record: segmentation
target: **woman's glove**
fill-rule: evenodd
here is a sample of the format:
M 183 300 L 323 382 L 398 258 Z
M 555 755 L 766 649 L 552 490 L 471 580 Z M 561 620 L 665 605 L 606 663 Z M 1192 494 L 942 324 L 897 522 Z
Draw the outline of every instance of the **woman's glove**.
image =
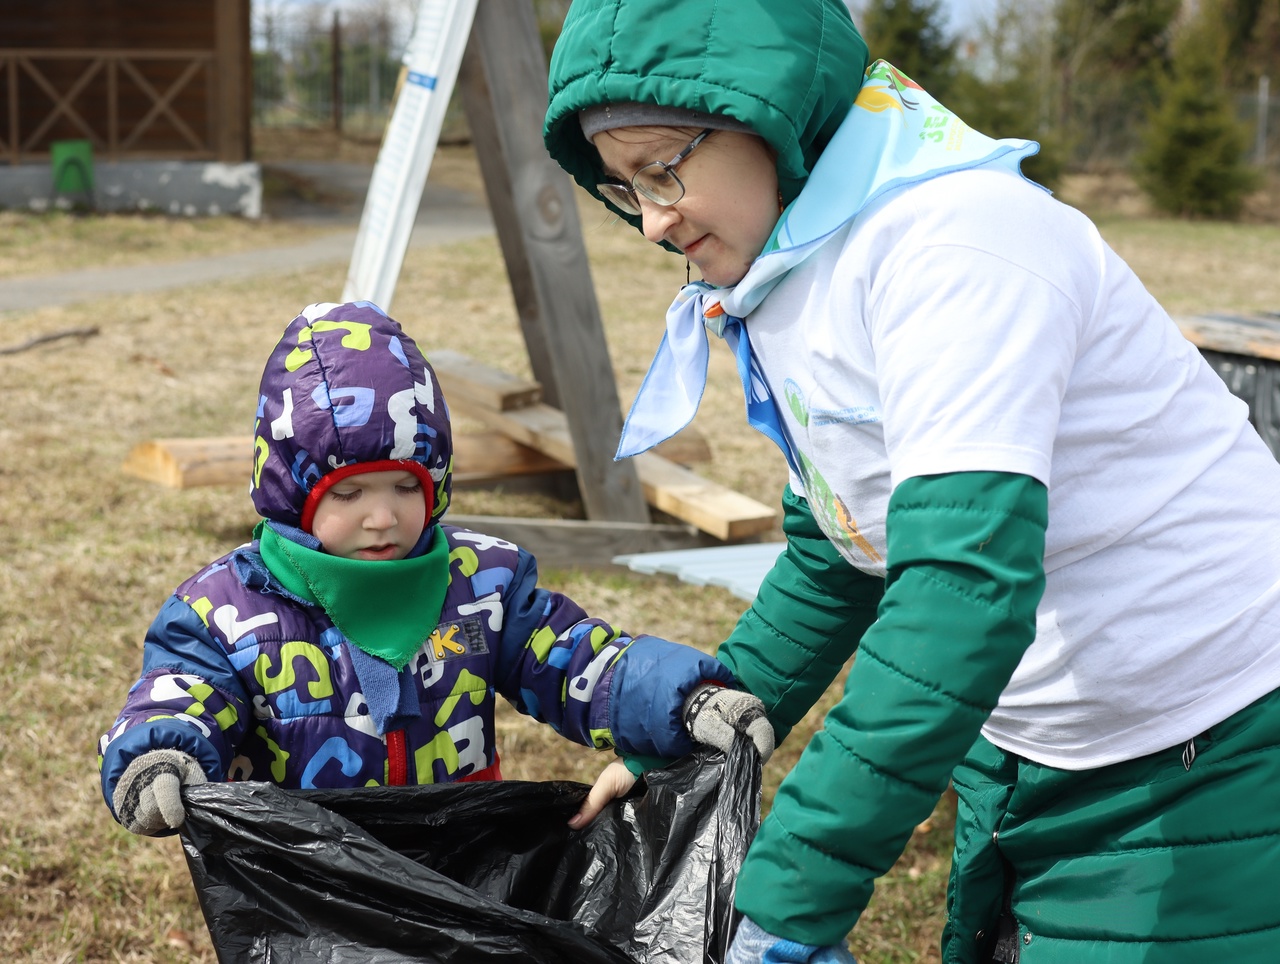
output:
M 181 827 L 186 817 L 180 794 L 181 786 L 204 784 L 208 779 L 196 759 L 183 751 L 172 749 L 155 749 L 140 755 L 129 764 L 118 781 L 112 799 L 113 809 L 120 823 L 134 834 L 154 835 Z
M 683 719 L 686 728 L 695 741 L 710 745 L 726 753 L 731 747 L 736 733 L 741 732 L 751 739 L 760 755 L 762 763 L 768 760 L 775 747 L 773 730 L 767 718 L 762 701 L 749 693 L 706 682 L 694 689 L 686 700 L 683 709 Z
M 767 932 L 748 918 L 743 917 L 725 959 L 725 964 L 857 964 L 856 959 L 845 947 L 808 945 L 780 938 Z

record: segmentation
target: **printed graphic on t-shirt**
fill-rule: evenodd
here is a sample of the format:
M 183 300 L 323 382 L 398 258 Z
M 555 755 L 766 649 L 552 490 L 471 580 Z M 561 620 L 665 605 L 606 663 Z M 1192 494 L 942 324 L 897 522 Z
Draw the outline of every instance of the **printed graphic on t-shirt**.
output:
M 832 490 L 821 473 L 804 451 L 798 451 L 799 471 L 811 509 L 824 533 L 847 553 L 856 551 L 875 563 L 883 562 L 881 555 L 860 531 L 856 520 L 841 497 Z M 866 423 L 880 420 L 878 412 L 870 406 L 859 406 L 838 410 L 811 411 L 798 384 L 788 378 L 784 383 L 784 393 L 789 410 L 801 427 L 807 430 L 812 422 L 816 424 Z

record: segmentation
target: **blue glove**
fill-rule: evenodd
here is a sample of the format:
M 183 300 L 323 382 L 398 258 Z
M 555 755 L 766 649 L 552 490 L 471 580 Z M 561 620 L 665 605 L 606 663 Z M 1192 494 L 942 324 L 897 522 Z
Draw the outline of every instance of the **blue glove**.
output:
M 724 964 L 858 964 L 853 956 L 844 946 L 820 946 L 804 944 L 784 939 L 768 933 L 748 918 L 743 917 L 732 942 Z

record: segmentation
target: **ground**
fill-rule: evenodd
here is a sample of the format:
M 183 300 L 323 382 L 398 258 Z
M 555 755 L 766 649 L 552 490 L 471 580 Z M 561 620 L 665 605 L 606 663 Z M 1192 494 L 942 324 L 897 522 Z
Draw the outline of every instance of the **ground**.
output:
M 248 433 L 262 361 L 285 324 L 303 304 L 332 298 L 343 273 L 330 267 L 25 312 L 0 314 L 0 348 L 68 328 L 97 328 L 95 336 L 57 340 L 0 357 L 5 406 L 0 421 L 0 560 L 0 784 L 7 788 L 0 826 L 0 959 L 13 962 L 213 961 L 213 955 L 177 840 L 136 839 L 114 825 L 99 795 L 94 747 L 138 672 L 141 636 L 163 599 L 185 576 L 246 538 L 255 519 L 243 488 L 166 490 L 123 475 L 119 467 L 132 444 L 152 438 Z M 1065 183 L 1061 194 L 1095 216 L 1107 241 L 1134 265 L 1150 289 L 1175 313 L 1280 309 L 1280 228 L 1264 203 L 1242 224 L 1190 223 L 1152 217 L 1116 175 L 1093 175 Z M 497 242 L 482 238 L 408 255 L 393 312 L 424 347 L 466 351 L 517 376 L 528 377 L 528 364 Z M 204 252 L 272 246 L 299 230 L 288 223 L 7 215 L 0 219 L 0 278 L 48 273 L 51 265 L 155 264 Z M 632 230 L 584 204 L 582 224 L 622 400 L 632 398 L 651 356 L 667 302 L 684 279 L 684 262 L 640 241 Z M 953 811 L 945 798 L 880 887 L 851 944 L 864 964 L 936 962 Z M 631 573 L 545 572 L 545 581 L 622 625 L 713 648 L 732 626 L 742 604 L 725 593 Z M 786 475 L 770 444 L 744 428 L 736 372 L 726 352 L 713 352 L 708 393 L 695 425 L 713 449 L 704 474 L 764 502 L 775 504 Z M 591 779 L 604 760 L 508 713 L 501 734 L 505 773 L 514 779 Z M 459 496 L 459 512 L 556 516 L 573 508 L 500 491 Z M 264 163 L 284 155 L 371 159 L 377 146 L 324 139 L 275 145 L 264 132 L 257 139 Z M 834 687 L 772 759 L 765 773 L 766 803 L 838 692 Z M 466 190 L 479 188 L 473 156 L 453 147 L 433 163 L 432 175 Z

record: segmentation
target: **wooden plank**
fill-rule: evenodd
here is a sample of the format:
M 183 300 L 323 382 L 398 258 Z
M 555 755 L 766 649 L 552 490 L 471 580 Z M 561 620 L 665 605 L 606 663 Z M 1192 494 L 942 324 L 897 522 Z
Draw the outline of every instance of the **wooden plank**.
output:
M 650 450 L 632 460 L 649 504 L 722 540 L 737 541 L 771 530 L 778 522 L 775 510 L 717 483 L 710 481 Z M 476 409 L 468 414 L 505 435 L 571 465 L 575 451 L 564 415 L 546 405 L 538 404 L 514 411 L 498 412 Z
M 126 474 L 173 488 L 186 488 L 247 482 L 250 476 L 254 446 L 251 436 L 157 439 L 134 445 L 121 467 Z
M 209 141 L 219 160 L 228 163 L 239 163 L 250 159 L 250 124 L 252 109 L 252 90 L 250 56 L 250 0 L 214 0 L 214 69 L 209 83 L 211 104 Z
M 428 359 L 439 380 L 446 399 L 451 408 L 455 406 L 477 406 L 495 411 L 505 411 L 524 407 L 539 402 L 542 396 L 541 386 L 536 382 L 522 380 L 455 351 L 441 349 L 430 352 Z
M 448 524 L 464 527 L 515 543 L 535 554 L 541 572 L 556 568 L 622 568 L 611 561 L 618 555 L 703 547 L 723 544 L 708 535 L 688 526 L 486 516 L 449 515 L 444 518 Z
M 671 462 L 681 465 L 688 465 L 709 462 L 712 457 L 710 448 L 705 438 L 693 428 L 686 428 L 675 436 L 657 445 L 652 451 Z
M 541 386 L 536 382 L 522 380 L 457 351 L 442 349 L 431 352 L 429 360 L 439 380 L 451 410 L 465 412 L 478 408 L 495 412 L 503 412 L 528 407 L 540 401 Z M 658 445 L 654 451 L 671 461 L 685 465 L 710 461 L 710 448 L 705 438 L 695 430 L 687 429 Z
M 156 439 L 135 445 L 121 467 L 126 474 L 169 487 L 183 489 L 201 486 L 242 484 L 248 480 L 252 465 L 253 440 L 246 436 Z M 455 486 L 488 484 L 506 479 L 572 471 L 572 467 L 495 431 L 454 436 Z
M 495 223 L 503 228 L 497 234 L 522 333 L 534 375 L 545 386 L 543 400 L 554 407 L 560 407 L 560 393 L 555 382 L 555 373 L 545 331 L 539 316 L 540 307 L 532 271 L 520 232 L 506 227 L 515 224 L 517 217 L 513 187 L 505 165 L 498 160 L 504 147 L 495 120 L 484 56 L 476 38 L 475 24 L 460 66 L 457 85 L 465 111 L 475 153 L 481 167 L 486 198 Z
M 1271 360 L 1280 360 L 1280 317 L 1258 316 L 1208 315 L 1174 318 L 1184 336 L 1199 348 L 1214 351 L 1251 356 Z
M 506 477 L 553 473 L 573 467 L 574 452 L 563 414 L 541 404 L 506 413 L 477 410 L 476 417 L 491 424 L 496 432 L 455 436 L 455 480 L 459 485 L 488 483 Z M 636 458 L 636 469 L 648 504 L 723 541 L 740 541 L 771 530 L 776 523 L 776 511 L 650 451 Z M 173 488 L 244 483 L 251 469 L 253 447 L 251 437 L 233 437 L 156 439 L 134 445 L 121 468 L 127 474 Z
M 648 503 L 657 509 L 686 522 L 725 541 L 737 541 L 772 530 L 778 522 L 775 510 L 724 486 L 701 477 L 691 470 L 669 461 L 652 450 L 635 457 L 637 471 Z
M 521 444 L 496 431 L 486 433 L 458 435 L 454 437 L 454 486 L 475 485 L 497 482 L 510 478 L 572 471 L 572 467 L 530 447 Z
M 548 405 L 536 404 L 517 410 L 499 412 L 483 409 L 468 410 L 469 415 L 513 439 L 570 465 L 575 465 L 576 454 L 564 414 Z
M 547 154 L 540 135 L 545 111 L 546 65 L 531 0 L 492 0 L 479 4 L 459 78 L 495 224 L 513 288 L 535 378 L 542 384 L 545 399 L 566 416 L 584 508 L 590 520 L 648 522 L 649 511 L 633 464 L 611 459 L 622 427 L 621 410 L 583 240 L 572 183 Z

